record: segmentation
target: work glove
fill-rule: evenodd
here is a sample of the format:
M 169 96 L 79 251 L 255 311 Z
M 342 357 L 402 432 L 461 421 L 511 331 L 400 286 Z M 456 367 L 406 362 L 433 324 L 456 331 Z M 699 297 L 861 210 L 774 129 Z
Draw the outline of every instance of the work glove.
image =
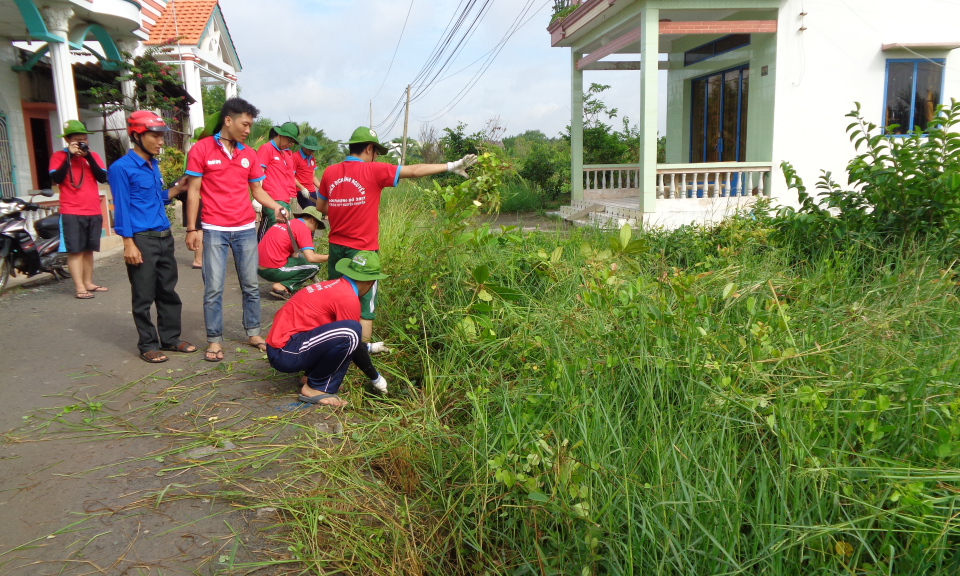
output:
M 382 375 L 378 375 L 377 379 L 372 381 L 372 384 L 375 389 L 382 393 L 387 393 L 388 384 L 386 380 Z
M 468 177 L 466 169 L 477 163 L 477 156 L 474 154 L 468 154 L 459 160 L 447 163 L 447 172 L 451 172 L 459 175 L 465 178 Z
M 377 342 L 373 343 L 368 343 L 367 346 L 369 354 L 373 355 L 385 353 L 389 353 L 390 349 L 386 347 L 385 342 Z
M 252 200 L 252 205 L 256 213 L 261 213 L 262 209 L 262 205 L 257 201 L 256 200 Z

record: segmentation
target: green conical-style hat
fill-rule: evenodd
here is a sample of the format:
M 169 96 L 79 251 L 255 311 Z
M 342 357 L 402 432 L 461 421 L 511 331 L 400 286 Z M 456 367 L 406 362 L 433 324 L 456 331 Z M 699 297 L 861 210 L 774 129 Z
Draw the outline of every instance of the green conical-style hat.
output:
M 373 144 L 379 154 L 385 155 L 390 151 L 380 143 L 377 133 L 370 128 L 364 127 L 358 127 L 353 133 L 349 142 L 349 144 Z

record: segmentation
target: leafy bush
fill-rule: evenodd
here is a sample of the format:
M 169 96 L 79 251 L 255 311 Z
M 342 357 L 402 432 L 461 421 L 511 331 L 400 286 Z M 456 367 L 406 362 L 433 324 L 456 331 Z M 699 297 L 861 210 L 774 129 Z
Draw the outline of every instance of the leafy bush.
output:
M 781 209 L 779 224 L 781 231 L 816 246 L 840 241 L 851 235 L 877 241 L 908 241 L 931 235 L 957 235 L 960 230 L 960 134 L 953 131 L 960 120 L 960 104 L 953 100 L 949 107 L 940 107 L 924 133 L 917 129 L 905 137 L 892 137 L 893 125 L 885 132 L 862 118 L 859 103 L 848 116 L 856 120 L 846 129 L 859 154 L 847 165 L 848 183 L 854 188 L 846 190 L 834 181 L 831 172 L 823 172 L 816 187 L 819 192 L 817 199 L 809 194 L 803 182 L 791 165 L 785 162 L 782 167 L 788 186 L 798 191 L 800 210 Z

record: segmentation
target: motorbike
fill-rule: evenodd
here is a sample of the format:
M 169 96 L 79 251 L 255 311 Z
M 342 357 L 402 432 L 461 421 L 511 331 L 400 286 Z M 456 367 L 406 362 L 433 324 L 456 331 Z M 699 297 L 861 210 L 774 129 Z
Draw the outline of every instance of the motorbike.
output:
M 58 252 L 60 240 L 59 214 L 55 214 L 38 220 L 34 224 L 34 229 L 38 238 L 34 237 L 27 222 L 23 217 L 23 212 L 40 210 L 41 206 L 33 202 L 35 195 L 27 201 L 19 198 L 0 198 L 0 294 L 5 290 L 9 277 L 14 277 L 19 273 L 29 277 L 44 273 L 51 273 L 59 282 L 70 277 L 66 269 L 66 253 Z M 54 195 L 53 190 L 44 190 L 39 193 L 46 198 Z

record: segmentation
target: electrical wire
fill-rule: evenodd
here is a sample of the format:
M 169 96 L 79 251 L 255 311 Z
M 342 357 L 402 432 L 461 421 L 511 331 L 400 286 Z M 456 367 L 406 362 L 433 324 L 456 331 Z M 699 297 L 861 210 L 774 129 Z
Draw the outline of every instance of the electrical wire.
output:
M 375 95 L 371 99 L 375 99 L 381 91 L 388 77 L 393 65 L 407 25 L 415 0 L 411 0 L 403 27 L 389 66 L 380 87 Z

